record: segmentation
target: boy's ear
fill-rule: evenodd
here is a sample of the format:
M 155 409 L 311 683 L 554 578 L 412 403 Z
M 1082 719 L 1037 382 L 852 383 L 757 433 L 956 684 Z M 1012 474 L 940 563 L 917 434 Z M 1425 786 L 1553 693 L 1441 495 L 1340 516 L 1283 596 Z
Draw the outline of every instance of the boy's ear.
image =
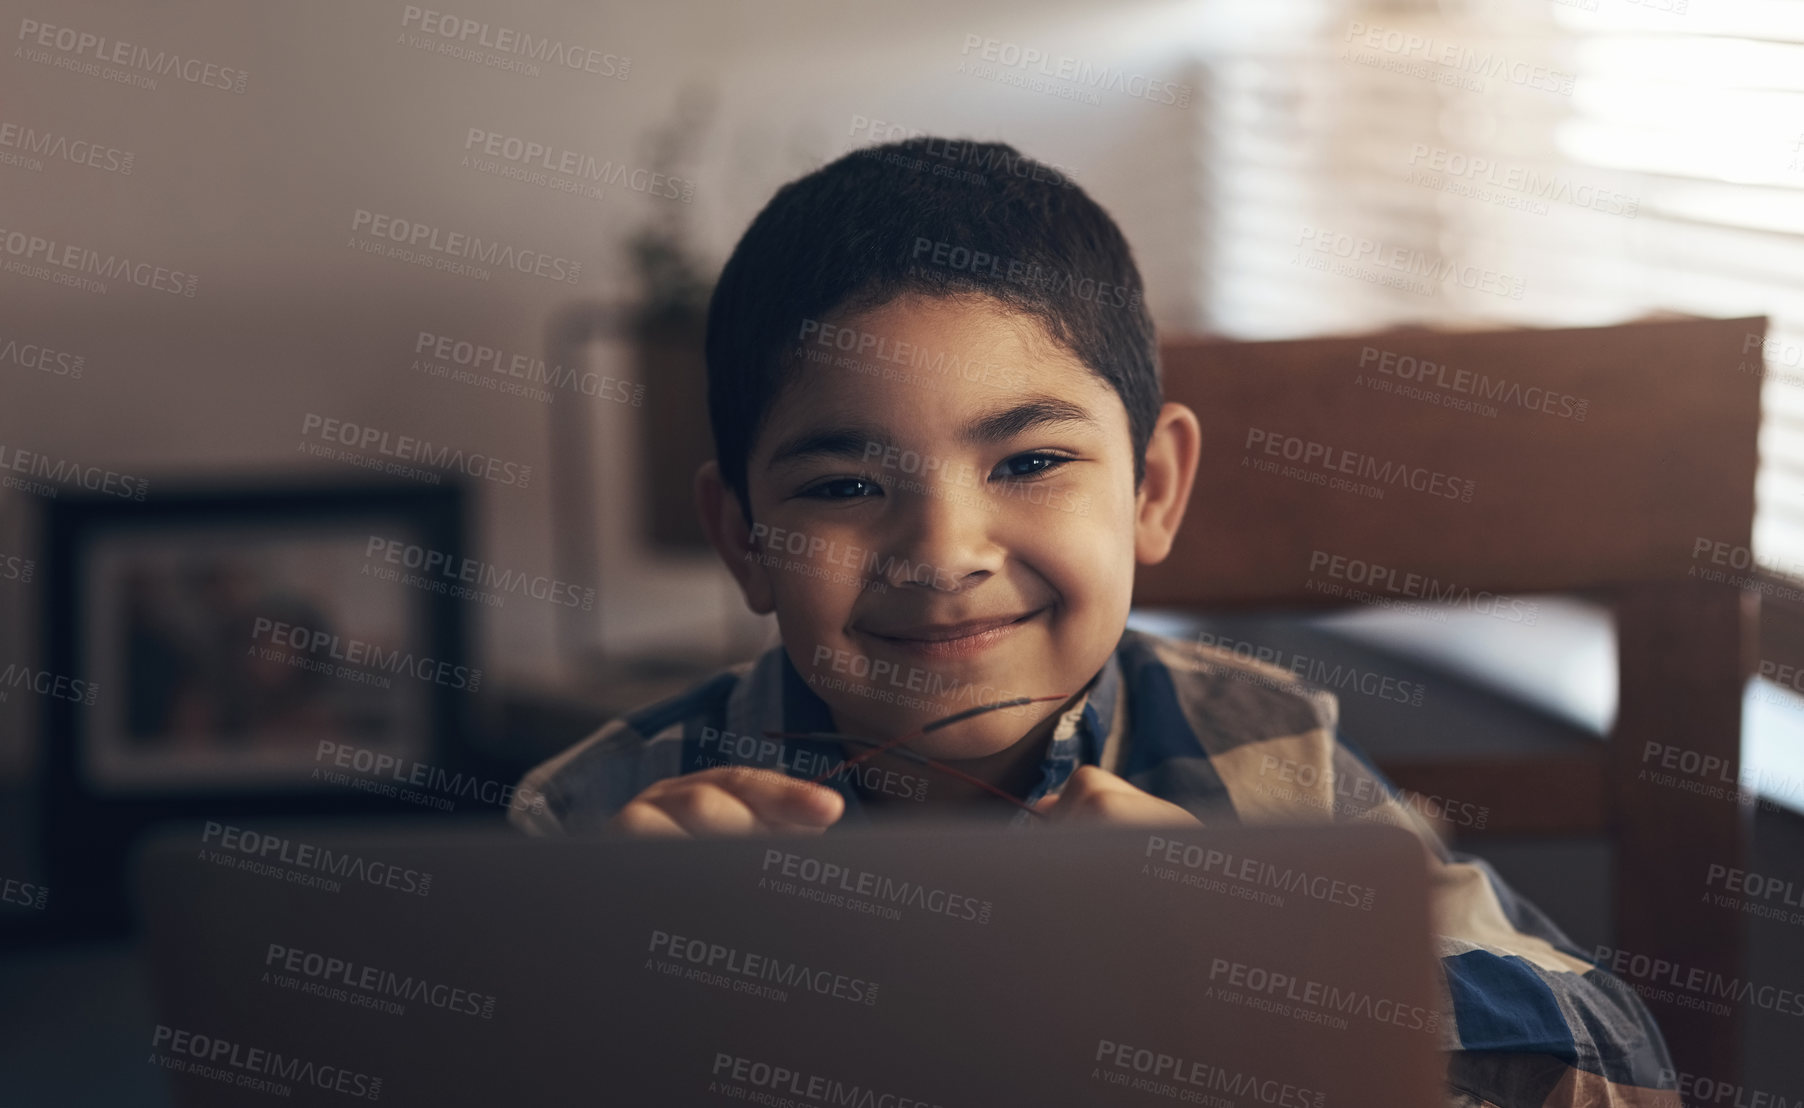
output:
M 1201 425 L 1193 411 L 1184 405 L 1170 402 L 1163 404 L 1147 447 L 1144 479 L 1136 498 L 1135 549 L 1137 563 L 1150 565 L 1162 562 L 1169 554 L 1189 503 L 1200 455 Z
M 738 499 L 723 483 L 716 460 L 709 460 L 698 469 L 693 486 L 700 521 L 712 545 L 739 584 L 749 609 L 756 614 L 763 615 L 774 611 L 774 600 L 762 549 L 746 520 Z

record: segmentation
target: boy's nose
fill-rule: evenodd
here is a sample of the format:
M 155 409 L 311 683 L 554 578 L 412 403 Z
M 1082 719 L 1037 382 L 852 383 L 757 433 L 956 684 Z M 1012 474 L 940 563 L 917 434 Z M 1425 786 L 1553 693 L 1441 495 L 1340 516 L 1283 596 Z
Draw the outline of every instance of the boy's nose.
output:
M 903 512 L 893 558 L 885 563 L 885 580 L 893 587 L 918 587 L 954 592 L 976 585 L 1000 569 L 1005 552 L 992 535 L 993 514 L 979 498 L 960 489 L 958 497 L 937 488 L 928 494 L 913 497 Z

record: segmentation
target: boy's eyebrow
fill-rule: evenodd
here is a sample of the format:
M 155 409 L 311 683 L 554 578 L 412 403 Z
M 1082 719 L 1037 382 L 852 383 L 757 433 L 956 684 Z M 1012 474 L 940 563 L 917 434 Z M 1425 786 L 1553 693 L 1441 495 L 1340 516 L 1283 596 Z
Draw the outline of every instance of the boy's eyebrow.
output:
M 979 417 L 959 434 L 962 441 L 974 444 L 990 444 L 1004 442 L 1029 430 L 1063 424 L 1077 425 L 1093 429 L 1101 428 L 1099 421 L 1085 409 L 1068 401 L 1043 396 L 1028 399 Z M 815 457 L 831 457 L 863 459 L 869 455 L 869 444 L 889 445 L 890 440 L 885 429 L 873 426 L 844 425 L 805 432 L 781 444 L 773 453 L 768 465 L 773 468 L 788 462 Z
M 1083 407 L 1057 398 L 1043 396 L 1031 398 L 979 418 L 966 427 L 959 437 L 967 443 L 982 444 L 1003 442 L 1029 430 L 1049 426 L 1068 424 L 1100 429 L 1100 422 Z
M 815 457 L 838 457 L 861 459 L 865 457 L 868 443 L 887 443 L 885 432 L 875 427 L 841 426 L 828 429 L 806 432 L 787 441 L 776 449 L 767 465 L 773 468 L 788 462 Z

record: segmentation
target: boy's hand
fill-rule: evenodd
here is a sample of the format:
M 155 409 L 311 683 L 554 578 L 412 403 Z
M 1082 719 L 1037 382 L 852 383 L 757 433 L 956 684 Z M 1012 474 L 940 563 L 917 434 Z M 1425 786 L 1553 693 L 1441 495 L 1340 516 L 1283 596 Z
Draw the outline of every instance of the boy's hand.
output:
M 1201 821 L 1184 808 L 1138 789 L 1120 777 L 1092 765 L 1084 765 L 1074 772 L 1058 795 L 1045 797 L 1033 806 L 1054 822 L 1078 822 L 1117 825 L 1201 825 Z
M 610 830 L 636 836 L 686 836 L 751 834 L 780 832 L 821 833 L 844 814 L 844 797 L 827 786 L 812 784 L 773 770 L 732 766 L 709 769 L 657 781 L 638 794 L 607 823 Z

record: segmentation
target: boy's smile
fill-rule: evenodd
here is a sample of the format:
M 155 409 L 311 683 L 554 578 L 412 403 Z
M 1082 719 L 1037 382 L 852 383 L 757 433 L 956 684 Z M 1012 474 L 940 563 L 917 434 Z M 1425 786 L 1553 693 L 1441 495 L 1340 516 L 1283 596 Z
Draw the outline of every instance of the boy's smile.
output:
M 924 623 L 884 630 L 866 628 L 864 633 L 895 649 L 913 653 L 924 659 L 952 659 L 973 657 L 1004 641 L 1020 628 L 1048 609 L 1041 608 L 1018 616 L 1001 616 L 952 622 Z
M 747 462 L 753 525 L 747 528 L 729 497 L 703 495 L 704 512 L 731 518 L 716 538 L 755 611 L 774 611 L 792 664 L 830 708 L 839 731 L 876 740 L 894 737 L 936 718 L 1002 699 L 1080 692 L 1109 658 L 1126 624 L 1136 559 L 1168 549 L 1161 511 L 1145 502 L 1163 478 L 1149 447 L 1149 482 L 1137 497 L 1128 413 L 1112 387 L 1048 335 L 1036 318 L 975 295 L 956 299 L 907 294 L 879 307 L 818 324 L 838 345 L 801 343 L 795 373 L 772 403 Z M 1064 703 L 1050 701 L 982 714 L 911 741 L 912 749 L 995 781 L 1032 768 Z

